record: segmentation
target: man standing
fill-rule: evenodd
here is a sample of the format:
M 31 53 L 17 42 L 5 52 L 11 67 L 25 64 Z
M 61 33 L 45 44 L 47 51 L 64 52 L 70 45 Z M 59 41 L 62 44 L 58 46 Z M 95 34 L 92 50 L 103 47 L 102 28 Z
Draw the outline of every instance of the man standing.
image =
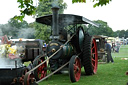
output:
M 108 42 L 107 44 L 107 41 L 105 41 L 105 45 L 106 49 L 105 49 L 107 53 L 107 62 L 108 64 L 110 60 L 113 64 L 114 63 L 111 53 L 111 46 Z

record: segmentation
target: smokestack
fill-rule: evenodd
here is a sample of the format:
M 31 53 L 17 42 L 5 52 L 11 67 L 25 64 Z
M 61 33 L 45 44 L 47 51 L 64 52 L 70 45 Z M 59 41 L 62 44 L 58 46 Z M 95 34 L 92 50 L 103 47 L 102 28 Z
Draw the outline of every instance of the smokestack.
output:
M 59 7 L 53 7 L 51 8 L 53 13 L 52 18 L 52 33 L 53 39 L 58 39 L 59 38 L 59 34 L 58 23 L 58 17 L 59 17 L 58 13 Z

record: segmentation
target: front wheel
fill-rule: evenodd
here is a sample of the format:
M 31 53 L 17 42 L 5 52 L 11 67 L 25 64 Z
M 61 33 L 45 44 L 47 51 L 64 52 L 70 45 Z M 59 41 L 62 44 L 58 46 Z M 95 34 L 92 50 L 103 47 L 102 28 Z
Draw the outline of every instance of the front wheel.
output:
M 40 66 L 36 69 L 34 71 L 34 75 L 37 81 L 43 78 L 47 75 L 47 71 L 46 66 L 47 68 L 47 63 L 46 62 Z M 44 57 L 40 58 L 39 59 L 39 55 L 33 62 L 33 66 L 35 67 L 44 61 L 46 59 Z
M 81 65 L 80 58 L 77 56 L 75 55 L 71 57 L 69 64 L 69 74 L 71 82 L 75 82 L 79 81 L 81 74 Z

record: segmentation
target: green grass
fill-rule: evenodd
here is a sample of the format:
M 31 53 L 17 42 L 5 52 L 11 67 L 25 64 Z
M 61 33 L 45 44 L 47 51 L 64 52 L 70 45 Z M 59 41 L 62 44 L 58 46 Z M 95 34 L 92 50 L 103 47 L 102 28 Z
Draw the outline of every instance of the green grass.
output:
M 45 80 L 38 84 L 41 85 L 126 85 L 126 84 L 128 81 L 128 77 L 125 73 L 128 69 L 128 60 L 121 60 L 121 58 L 128 58 L 128 46 L 120 46 L 123 48 L 120 48 L 120 52 L 118 53 L 112 53 L 113 58 L 114 60 L 114 64 L 110 63 L 106 64 L 99 64 L 98 67 L 97 74 L 92 76 L 85 76 L 84 74 L 84 70 L 82 67 L 82 73 L 81 78 L 78 82 L 72 83 L 70 81 L 69 74 L 57 74 L 50 77 L 46 80 Z

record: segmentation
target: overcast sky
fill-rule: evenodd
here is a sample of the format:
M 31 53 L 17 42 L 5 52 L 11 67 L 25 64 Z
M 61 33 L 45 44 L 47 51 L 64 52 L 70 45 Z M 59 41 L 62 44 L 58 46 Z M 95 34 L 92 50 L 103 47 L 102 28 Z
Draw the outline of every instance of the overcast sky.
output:
M 84 16 L 84 17 L 89 19 L 92 20 L 102 20 L 108 23 L 108 24 L 114 31 L 119 30 L 124 30 L 122 29 L 127 30 L 128 28 L 128 12 L 126 10 L 128 7 L 128 0 L 111 0 L 113 1 L 109 3 L 111 4 L 105 5 L 107 6 L 93 8 L 93 3 L 91 1 L 93 0 L 86 0 L 89 2 L 85 3 L 80 3 L 72 4 L 72 0 L 64 0 L 67 4 L 68 6 L 66 10 L 65 9 L 64 13 L 69 14 L 74 14 Z M 17 0 L 1 0 L 0 3 L 0 24 L 4 24 L 7 23 L 8 20 L 15 15 L 19 15 L 20 13 L 18 7 Z M 25 20 L 29 22 L 33 22 L 35 20 L 30 17 L 26 17 Z
M 19 10 L 21 9 L 18 9 L 18 5 L 19 5 L 17 2 L 17 0 L 1 0 L 0 3 L 0 24 L 4 24 L 8 23 L 8 20 L 16 15 L 20 15 L 20 11 Z M 32 17 L 33 16 L 27 16 L 29 17 L 25 17 L 25 20 L 29 22 L 29 23 L 35 21 Z M 37 0 L 32 0 L 35 1 Z

